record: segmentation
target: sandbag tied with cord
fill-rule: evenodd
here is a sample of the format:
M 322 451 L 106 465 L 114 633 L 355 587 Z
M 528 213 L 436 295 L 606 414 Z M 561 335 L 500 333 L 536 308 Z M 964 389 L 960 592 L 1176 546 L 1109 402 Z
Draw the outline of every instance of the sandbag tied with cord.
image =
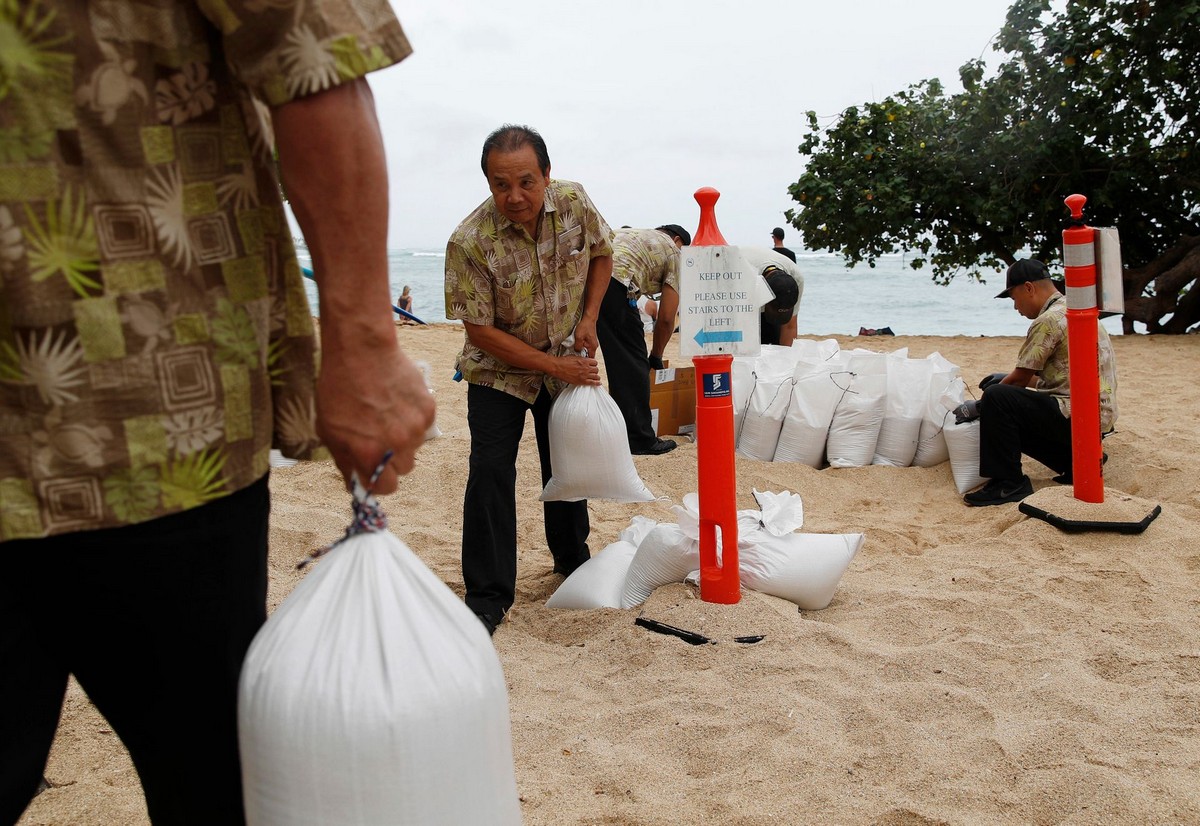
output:
M 321 560 L 282 603 L 255 637 L 245 660 L 239 686 L 239 738 L 247 821 L 252 826 L 335 826 L 339 824 L 519 824 L 521 819 L 513 767 L 507 691 L 500 663 L 487 632 L 465 604 L 390 531 L 377 501 L 355 480 L 353 524 L 342 540 L 309 558 Z

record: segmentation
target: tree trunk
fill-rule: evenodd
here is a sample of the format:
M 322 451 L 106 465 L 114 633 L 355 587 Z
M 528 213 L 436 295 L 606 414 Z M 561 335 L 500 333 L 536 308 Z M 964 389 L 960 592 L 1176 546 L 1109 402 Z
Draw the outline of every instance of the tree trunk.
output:
M 1125 298 L 1125 312 L 1122 323 L 1124 333 L 1133 333 L 1133 322 L 1140 321 L 1146 325 L 1148 333 L 1181 334 L 1200 322 L 1200 286 L 1196 283 L 1200 275 L 1200 236 L 1186 236 L 1158 258 L 1139 268 L 1125 268 L 1123 275 Z

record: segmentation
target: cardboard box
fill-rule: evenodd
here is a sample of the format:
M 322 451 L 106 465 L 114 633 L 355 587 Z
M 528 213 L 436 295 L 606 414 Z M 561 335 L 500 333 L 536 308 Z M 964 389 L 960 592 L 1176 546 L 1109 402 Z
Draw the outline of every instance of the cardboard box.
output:
M 694 366 L 671 368 L 650 371 L 650 404 L 653 427 L 657 436 L 685 434 L 694 432 L 696 392 Z

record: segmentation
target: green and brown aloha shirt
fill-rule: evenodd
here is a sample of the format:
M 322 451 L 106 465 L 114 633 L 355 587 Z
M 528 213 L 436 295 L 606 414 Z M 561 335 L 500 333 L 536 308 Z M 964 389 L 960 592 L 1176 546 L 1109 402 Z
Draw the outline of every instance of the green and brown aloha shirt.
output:
M 1070 418 L 1070 380 L 1066 310 L 1066 301 L 1060 294 L 1048 300 L 1030 326 L 1017 358 L 1016 367 L 1037 371 L 1040 376 L 1034 390 L 1054 396 L 1063 416 Z M 1117 383 L 1114 352 L 1108 333 L 1097 321 L 1101 432 L 1106 433 L 1112 429 L 1117 418 Z
M 400 61 L 411 49 L 386 0 L 203 0 L 0 1 L 0 300 L 0 541 L 125 525 L 194 507 L 242 488 L 265 475 L 272 445 L 299 459 L 318 452 L 314 406 L 315 344 L 312 320 L 275 176 L 266 110 Z
M 666 285 L 679 292 L 679 250 L 670 236 L 658 230 L 622 228 L 615 231 L 613 242 L 614 278 L 629 288 L 630 296 L 647 295 L 658 295 Z
M 503 216 L 489 197 L 456 228 L 447 245 L 445 269 L 445 298 L 447 317 L 478 325 L 496 327 L 536 349 L 556 355 L 566 355 L 571 348 L 564 345 L 580 319 L 591 259 L 612 255 L 611 230 L 579 184 L 553 179 L 545 191 L 544 211 L 536 243 L 523 226 Z M 544 381 L 554 395 L 565 386 L 541 372 L 515 367 L 472 345 L 467 339 L 456 366 L 469 383 L 492 387 L 530 403 L 534 402 Z

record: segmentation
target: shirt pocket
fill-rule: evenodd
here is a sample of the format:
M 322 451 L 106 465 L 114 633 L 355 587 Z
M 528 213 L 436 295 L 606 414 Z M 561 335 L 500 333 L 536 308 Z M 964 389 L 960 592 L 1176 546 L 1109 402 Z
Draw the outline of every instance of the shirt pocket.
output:
M 561 272 L 569 278 L 574 278 L 586 273 L 590 256 L 586 247 L 586 239 L 582 227 L 578 226 L 562 232 L 557 239 L 556 262 Z
M 495 279 L 494 313 L 497 326 L 507 331 L 527 323 L 535 308 L 535 281 L 532 272 L 514 272 Z

